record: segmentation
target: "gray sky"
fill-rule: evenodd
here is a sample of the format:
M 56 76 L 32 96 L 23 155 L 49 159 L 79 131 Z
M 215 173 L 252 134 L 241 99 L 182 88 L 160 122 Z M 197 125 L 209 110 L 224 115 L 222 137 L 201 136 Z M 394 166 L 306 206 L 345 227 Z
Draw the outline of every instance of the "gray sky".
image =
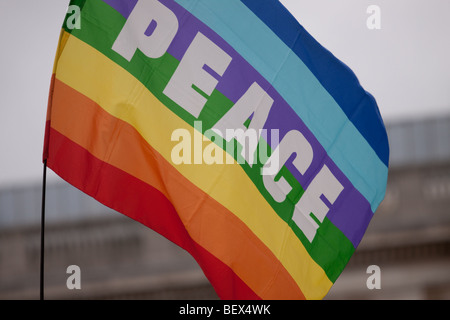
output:
M 351 68 L 356 74 L 365 89 L 374 95 L 386 122 L 405 118 L 422 117 L 450 111 L 450 25 L 448 18 L 450 11 L 450 0 L 444 0 L 281 0 L 299 21 L 317 40 Z M 54 57 L 60 29 L 69 1 L 65 0 L 0 0 L 0 98 L 0 187 L 30 183 L 40 183 L 42 172 L 41 157 L 48 92 Z M 381 11 L 381 30 L 369 30 L 365 24 L 370 15 L 366 11 L 369 5 L 378 5 Z M 49 181 L 58 180 L 50 170 Z

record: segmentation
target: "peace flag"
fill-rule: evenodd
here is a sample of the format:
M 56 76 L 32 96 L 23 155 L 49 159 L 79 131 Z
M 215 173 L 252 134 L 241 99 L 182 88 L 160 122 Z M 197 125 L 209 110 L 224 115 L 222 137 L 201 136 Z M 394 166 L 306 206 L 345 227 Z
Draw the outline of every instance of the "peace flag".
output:
M 68 182 L 107 206 L 151 228 L 186 250 L 194 257 L 220 297 L 224 299 L 320 299 L 325 296 L 352 256 L 385 193 L 388 170 L 389 149 L 386 131 L 374 98 L 362 88 L 353 72 L 318 43 L 277 0 L 72 0 L 62 29 L 55 61 L 49 98 L 43 158 L 51 169 Z M 74 24 L 73 8 L 80 9 Z

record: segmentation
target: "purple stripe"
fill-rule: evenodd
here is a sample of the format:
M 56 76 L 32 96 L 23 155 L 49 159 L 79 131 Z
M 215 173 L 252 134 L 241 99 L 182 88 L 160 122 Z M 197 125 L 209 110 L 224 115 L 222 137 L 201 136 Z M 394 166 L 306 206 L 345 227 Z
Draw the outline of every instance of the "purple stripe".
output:
M 213 31 L 182 7 L 172 0 L 159 0 L 177 15 L 180 26 L 178 32 L 167 52 L 180 61 L 196 34 L 200 32 L 210 39 L 223 50 L 232 57 L 232 62 L 220 80 L 216 88 L 220 92 L 233 102 L 237 101 L 255 81 L 275 100 L 265 125 L 266 129 L 279 129 L 280 139 L 291 130 L 299 130 L 311 144 L 314 153 L 313 162 L 305 175 L 301 175 L 290 162 L 285 165 L 302 186 L 306 189 L 323 164 L 327 165 L 344 187 L 343 191 L 335 203 L 331 208 L 327 216 L 330 221 L 345 234 L 348 239 L 357 247 L 373 215 L 368 202 L 327 155 L 324 149 L 311 132 L 295 112 L 269 83 L 244 59 L 226 42 Z M 138 0 L 102 0 L 127 18 Z M 276 147 L 275 143 L 268 141 L 272 148 Z
M 109 5 L 117 11 L 123 16 L 127 19 L 131 13 L 137 2 L 137 0 L 104 0 L 102 1 L 106 3 Z

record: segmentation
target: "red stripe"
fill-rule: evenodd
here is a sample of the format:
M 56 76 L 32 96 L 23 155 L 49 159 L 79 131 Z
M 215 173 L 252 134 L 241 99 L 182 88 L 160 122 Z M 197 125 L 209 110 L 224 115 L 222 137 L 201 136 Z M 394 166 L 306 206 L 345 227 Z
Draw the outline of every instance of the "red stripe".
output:
M 87 194 L 93 197 L 105 205 L 143 224 L 162 235 L 187 251 L 195 258 L 221 299 L 246 299 L 253 300 L 260 299 L 230 268 L 202 247 L 192 240 L 171 203 L 160 191 L 117 168 L 99 160 L 80 146 L 65 137 L 50 127 L 48 143 L 52 147 L 48 149 L 48 167 L 68 182 Z
M 45 128 L 44 138 L 43 155 L 43 161 L 47 160 L 48 156 L 49 141 L 49 132 L 51 123 L 50 122 L 51 108 L 53 104 L 53 95 L 55 83 L 56 79 L 55 74 L 52 74 L 48 99 L 47 112 L 47 116 Z

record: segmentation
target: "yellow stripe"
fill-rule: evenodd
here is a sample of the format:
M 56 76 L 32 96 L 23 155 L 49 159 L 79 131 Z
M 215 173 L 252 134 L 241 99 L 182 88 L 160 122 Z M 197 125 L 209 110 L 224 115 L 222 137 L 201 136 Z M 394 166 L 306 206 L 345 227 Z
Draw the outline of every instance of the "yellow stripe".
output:
M 56 71 L 56 67 L 58 63 L 59 59 L 60 56 L 63 51 L 68 39 L 70 35 L 70 34 L 66 32 L 63 30 L 61 30 L 61 31 L 58 43 L 57 50 L 55 56 L 53 68 L 53 75 Z
M 133 126 L 151 146 L 155 148 L 171 164 L 171 152 L 175 142 L 171 141 L 172 132 L 177 129 L 186 129 L 193 135 L 193 128 L 166 107 L 158 100 L 132 75 L 99 52 L 74 36 L 70 36 L 60 57 L 56 70 L 56 77 L 60 80 L 97 103 L 107 112 Z M 240 166 L 232 159 L 226 159 L 236 164 L 218 165 L 192 164 L 188 165 L 173 165 L 181 174 L 232 212 L 251 229 L 258 238 L 270 249 L 296 281 L 307 299 L 321 299 L 328 291 L 332 284 L 321 267 L 314 262 L 300 241 L 286 222 L 282 220 L 266 201 Z M 230 156 L 224 152 L 225 157 Z

